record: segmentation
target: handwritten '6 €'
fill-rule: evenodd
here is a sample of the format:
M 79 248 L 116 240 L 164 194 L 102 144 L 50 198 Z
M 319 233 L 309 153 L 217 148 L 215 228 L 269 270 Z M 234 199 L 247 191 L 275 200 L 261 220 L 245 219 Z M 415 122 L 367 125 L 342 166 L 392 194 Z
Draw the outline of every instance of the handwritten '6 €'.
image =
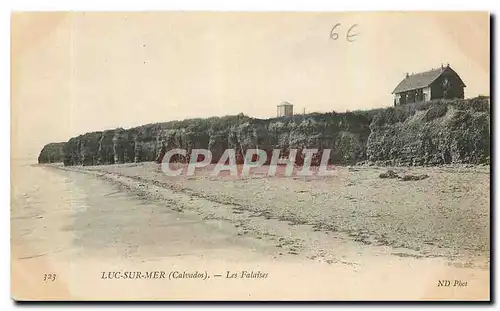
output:
M 356 24 L 354 24 L 347 30 L 346 35 L 346 40 L 349 42 L 355 42 L 354 37 L 355 37 L 360 34 L 358 32 L 357 34 L 354 30 L 358 25 Z M 341 23 L 337 23 L 337 24 L 333 26 L 330 32 L 330 39 L 333 40 L 337 40 L 339 37 L 339 35 L 337 31 L 336 33 L 336 29 L 341 26 Z

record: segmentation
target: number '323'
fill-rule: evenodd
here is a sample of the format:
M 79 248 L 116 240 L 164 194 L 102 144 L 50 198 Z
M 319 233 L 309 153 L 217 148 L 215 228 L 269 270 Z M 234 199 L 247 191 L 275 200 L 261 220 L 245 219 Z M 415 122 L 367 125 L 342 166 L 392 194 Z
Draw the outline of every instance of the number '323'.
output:
M 56 274 L 44 274 L 44 276 L 43 280 L 46 281 L 55 281 L 56 279 Z

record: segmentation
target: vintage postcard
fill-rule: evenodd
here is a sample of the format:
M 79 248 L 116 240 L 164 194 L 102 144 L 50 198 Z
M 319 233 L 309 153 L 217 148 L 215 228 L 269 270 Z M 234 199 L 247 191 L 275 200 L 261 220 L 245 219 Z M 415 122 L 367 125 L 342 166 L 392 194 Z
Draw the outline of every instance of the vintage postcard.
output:
M 38 300 L 293 301 L 297 300 L 366 301 L 490 300 L 490 104 L 490 14 L 486 12 L 14 12 L 11 16 L 11 297 L 16 300 Z

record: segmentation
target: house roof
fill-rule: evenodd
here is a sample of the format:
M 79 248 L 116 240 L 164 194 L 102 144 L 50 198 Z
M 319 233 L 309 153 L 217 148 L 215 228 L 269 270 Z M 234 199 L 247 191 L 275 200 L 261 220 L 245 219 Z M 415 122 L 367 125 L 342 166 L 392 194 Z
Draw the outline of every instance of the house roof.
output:
M 443 68 L 443 67 L 424 72 L 409 75 L 397 85 L 393 92 L 393 94 L 407 91 L 422 88 L 427 87 L 439 77 L 443 73 L 448 70 L 453 70 L 448 66 Z
M 288 102 L 284 101 L 286 102 L 283 102 L 277 106 L 294 106 Z

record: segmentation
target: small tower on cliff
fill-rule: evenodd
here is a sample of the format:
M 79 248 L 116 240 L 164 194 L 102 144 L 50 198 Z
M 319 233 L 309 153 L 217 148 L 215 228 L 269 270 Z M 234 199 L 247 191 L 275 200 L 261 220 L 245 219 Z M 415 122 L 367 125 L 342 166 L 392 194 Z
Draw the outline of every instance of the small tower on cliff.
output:
M 277 106 L 277 117 L 289 116 L 293 116 L 293 105 L 290 103 L 285 101 Z

